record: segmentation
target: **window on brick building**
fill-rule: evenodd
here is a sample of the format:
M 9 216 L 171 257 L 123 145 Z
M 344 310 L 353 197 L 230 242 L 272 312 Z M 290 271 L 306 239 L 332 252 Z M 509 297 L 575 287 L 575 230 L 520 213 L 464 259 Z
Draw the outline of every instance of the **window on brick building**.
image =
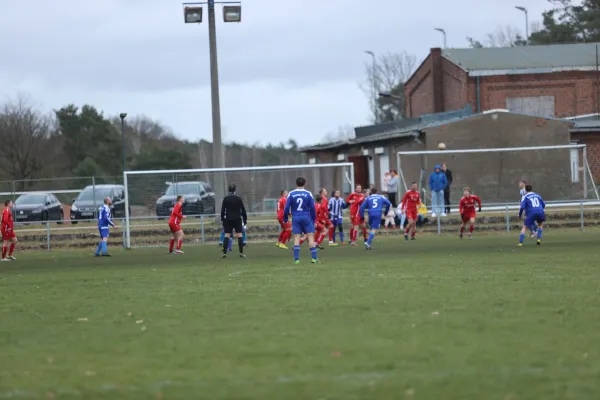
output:
M 512 112 L 541 117 L 555 117 L 555 101 L 554 96 L 539 96 L 537 97 L 510 97 L 506 99 L 506 108 Z
M 570 153 L 571 173 L 571 178 L 573 183 L 579 183 L 580 179 L 579 174 L 579 149 L 570 149 Z

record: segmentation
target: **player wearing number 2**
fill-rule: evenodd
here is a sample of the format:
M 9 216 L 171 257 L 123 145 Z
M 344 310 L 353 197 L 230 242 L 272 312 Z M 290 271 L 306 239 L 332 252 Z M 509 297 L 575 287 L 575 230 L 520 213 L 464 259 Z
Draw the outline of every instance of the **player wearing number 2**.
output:
M 291 191 L 288 196 L 283 214 L 283 222 L 287 223 L 290 212 L 292 216 L 292 232 L 294 236 L 294 245 L 293 249 L 294 257 L 294 263 L 299 265 L 300 249 L 300 241 L 302 234 L 306 234 L 308 238 L 311 255 L 312 258 L 311 263 L 318 263 L 317 250 L 314 238 L 316 214 L 315 203 L 312 194 L 304 188 L 307 179 L 299 176 L 296 180 L 297 189 Z
M 364 214 L 368 209 L 369 217 L 369 223 L 371 231 L 365 244 L 366 250 L 371 250 L 372 243 L 377 231 L 381 227 L 382 211 L 386 216 L 389 211 L 391 204 L 387 198 L 377 194 L 377 189 L 374 187 L 371 191 L 371 195 L 367 197 L 360 207 L 359 214 L 361 218 L 361 222 L 364 221 Z
M 522 247 L 527 230 L 535 223 L 537 223 L 537 245 L 541 245 L 541 240 L 544 222 L 545 222 L 545 204 L 542 197 L 532 191 L 532 185 L 526 185 L 526 193 L 521 203 L 519 214 L 519 218 L 521 218 L 524 211 L 525 211 L 526 218 L 521 231 L 518 247 Z
M 482 203 L 480 198 L 476 195 L 472 195 L 470 188 L 467 187 L 463 189 L 463 197 L 460 201 L 459 206 L 459 211 L 462 219 L 462 223 L 460 229 L 460 238 L 462 239 L 465 228 L 467 223 L 469 223 L 469 239 L 472 239 L 472 234 L 474 229 L 474 225 L 476 216 L 476 210 L 475 205 L 477 202 L 479 211 L 481 212 Z

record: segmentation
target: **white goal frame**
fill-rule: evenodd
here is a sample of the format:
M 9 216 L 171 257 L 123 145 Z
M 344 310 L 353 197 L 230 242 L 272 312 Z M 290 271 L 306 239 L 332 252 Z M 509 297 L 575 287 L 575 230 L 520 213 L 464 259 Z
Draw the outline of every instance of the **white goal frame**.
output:
M 324 163 L 284 165 L 249 167 L 219 168 L 189 169 L 159 170 L 127 171 L 123 171 L 123 184 L 125 188 L 125 249 L 131 249 L 130 222 L 130 214 L 129 209 L 130 205 L 128 179 L 129 176 L 138 175 L 165 174 L 187 174 L 194 173 L 198 174 L 207 173 L 223 173 L 232 172 L 255 171 L 275 171 L 295 169 L 311 169 L 333 167 L 331 168 L 348 167 L 350 170 L 350 177 L 347 173 L 343 178 L 350 184 L 351 191 L 354 187 L 354 163 L 350 162 L 339 162 L 337 163 Z
M 446 149 L 442 150 L 405 151 L 397 152 L 397 165 L 405 190 L 409 190 L 401 167 L 401 156 L 434 155 L 440 155 L 441 153 L 450 154 L 481 153 L 513 152 L 526 151 L 554 150 L 567 149 L 575 149 L 582 150 L 582 164 L 585 171 L 589 176 L 597 199 L 600 200 L 600 196 L 595 184 L 587 159 L 587 149 L 585 144 L 572 144 L 570 145 L 538 146 L 523 147 L 501 148 L 469 149 L 464 149 L 450 150 Z M 587 195 L 587 179 L 583 179 L 583 190 L 586 197 Z

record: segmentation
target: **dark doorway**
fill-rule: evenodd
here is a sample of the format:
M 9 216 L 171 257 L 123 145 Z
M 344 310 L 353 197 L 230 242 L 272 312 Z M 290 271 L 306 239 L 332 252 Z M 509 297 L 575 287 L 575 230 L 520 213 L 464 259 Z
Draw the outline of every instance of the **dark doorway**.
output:
M 361 184 L 363 188 L 368 188 L 368 160 L 366 156 L 349 156 L 348 161 L 354 163 L 354 179 L 355 185 Z

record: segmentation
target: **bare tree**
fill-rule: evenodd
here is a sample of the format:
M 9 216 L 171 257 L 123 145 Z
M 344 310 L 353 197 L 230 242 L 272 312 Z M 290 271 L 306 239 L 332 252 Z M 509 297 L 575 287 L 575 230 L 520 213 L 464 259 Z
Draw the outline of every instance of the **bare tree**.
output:
M 19 95 L 16 100 L 7 102 L 0 110 L 0 152 L 0 169 L 6 173 L 11 179 L 21 180 L 34 178 L 43 170 L 48 168 L 47 162 L 53 162 L 45 155 L 49 154 L 53 129 L 53 122 L 52 118 L 37 111 L 26 96 Z
M 494 32 L 487 34 L 484 40 L 477 40 L 471 37 L 466 37 L 471 47 L 477 48 L 488 47 L 513 47 L 526 45 L 526 39 L 518 29 L 510 25 L 498 26 Z
M 365 80 L 359 85 L 369 99 L 371 119 L 373 123 L 389 122 L 404 117 L 405 113 L 404 100 L 404 84 L 414 72 L 416 68 L 416 57 L 405 52 L 398 53 L 388 52 L 377 56 L 374 63 L 370 61 L 365 63 Z M 378 93 L 390 93 L 394 97 L 380 98 Z
M 328 132 L 324 137 L 320 143 L 332 143 L 345 141 L 350 140 L 355 138 L 355 132 L 353 127 L 349 125 L 342 125 L 344 126 L 339 126 L 335 132 Z

